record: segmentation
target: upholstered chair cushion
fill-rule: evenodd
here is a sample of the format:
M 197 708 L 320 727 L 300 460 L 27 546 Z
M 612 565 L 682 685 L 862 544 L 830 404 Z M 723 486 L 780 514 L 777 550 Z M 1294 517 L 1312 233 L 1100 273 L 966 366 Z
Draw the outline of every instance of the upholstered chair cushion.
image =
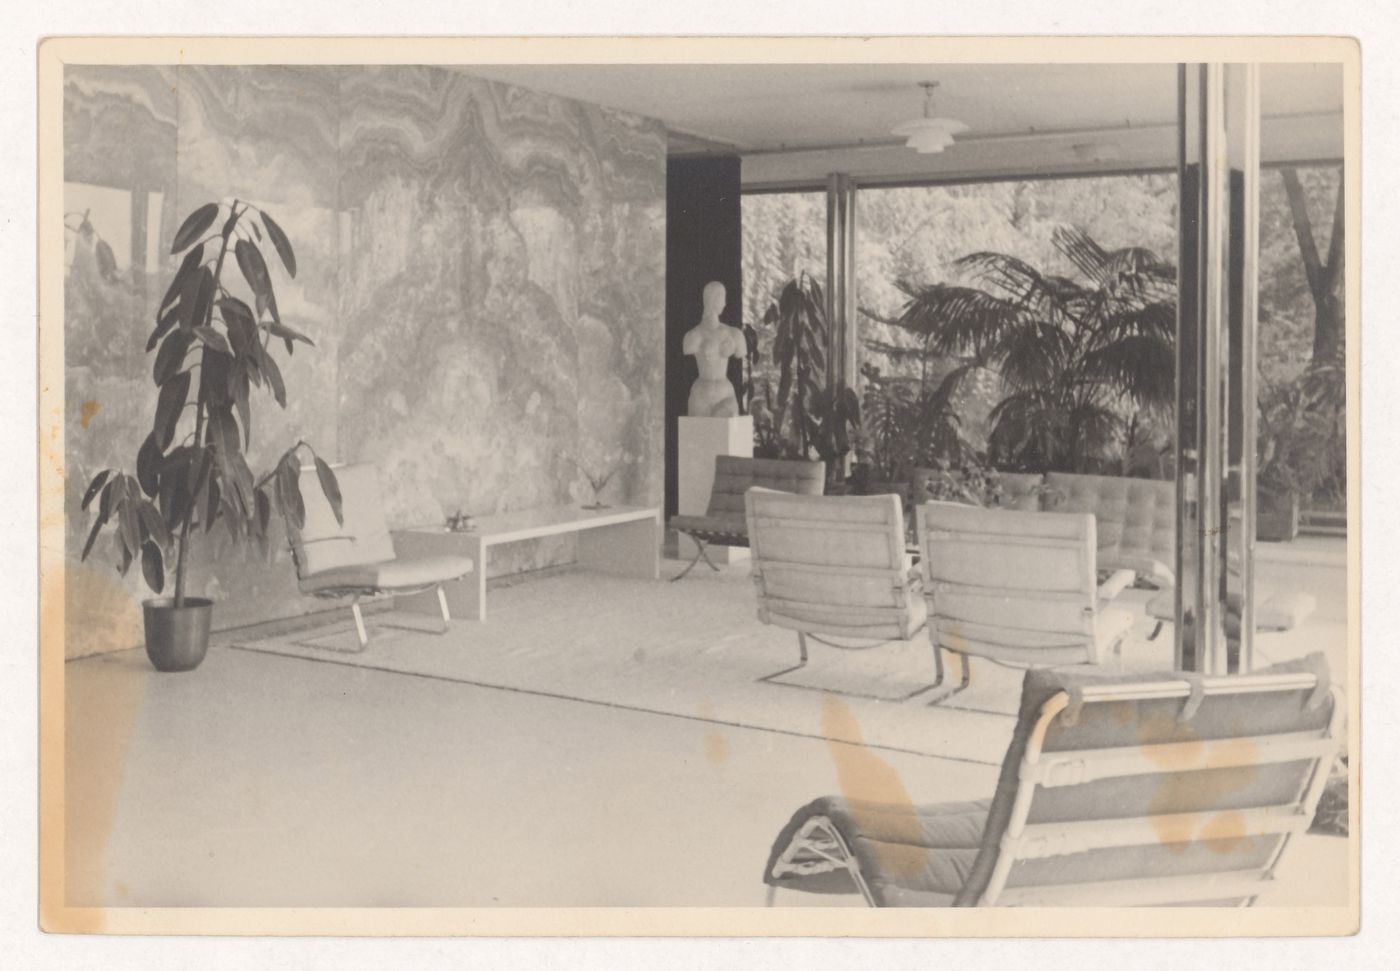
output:
M 338 523 L 322 490 L 314 466 L 304 467 L 301 472 L 300 484 L 305 512 L 304 524 L 299 531 L 289 524 L 289 541 L 294 551 L 299 576 L 304 578 L 341 567 L 380 563 L 393 560 L 396 555 L 383 510 L 376 466 L 366 463 L 341 466 L 335 473 L 342 498 L 343 523 Z
M 758 614 L 760 621 L 800 631 L 872 639 L 908 639 L 923 626 L 926 614 L 917 573 L 911 569 L 905 549 L 902 505 L 898 496 L 802 496 L 753 487 L 748 494 L 748 537 L 753 554 L 752 575 L 757 593 Z
M 1087 513 L 1042 513 L 972 507 L 949 503 L 928 503 L 919 507 L 919 533 L 923 548 L 924 588 L 929 604 L 929 632 L 935 646 L 1006 663 L 1035 665 L 1097 663 L 1108 659 L 1113 645 L 1133 623 L 1130 613 L 1112 608 L 1099 611 L 1093 516 Z
M 1170 481 L 1050 472 L 1046 477 L 1045 509 L 1060 512 L 1092 513 L 1097 521 L 1098 566 L 1108 569 L 1127 568 L 1167 583 L 1172 583 L 1175 552 L 1175 485 Z
M 769 459 L 716 455 L 714 481 L 707 509 L 703 516 L 678 515 L 671 518 L 670 527 L 722 545 L 747 545 L 747 532 L 744 496 L 748 489 L 754 487 L 795 494 L 821 496 L 825 486 L 825 462 L 819 461 Z
M 404 590 L 426 586 L 467 575 L 475 566 L 470 558 L 449 555 L 397 560 L 380 499 L 377 470 L 372 464 L 356 464 L 339 467 L 335 472 L 342 499 L 343 524 L 337 522 L 320 485 L 314 466 L 303 468 L 300 481 L 305 513 L 304 525 L 299 530 L 288 523 L 289 537 L 297 563 L 300 591 L 311 594 L 344 591 Z

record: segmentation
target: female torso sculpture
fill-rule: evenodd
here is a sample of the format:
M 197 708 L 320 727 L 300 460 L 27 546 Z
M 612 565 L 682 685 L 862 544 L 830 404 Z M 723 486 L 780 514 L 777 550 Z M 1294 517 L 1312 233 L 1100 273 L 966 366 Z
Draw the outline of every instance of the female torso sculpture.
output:
M 718 317 L 724 308 L 726 295 L 724 285 L 716 281 L 706 284 L 703 293 L 703 313 L 701 322 L 684 335 L 682 352 L 695 357 L 699 374 L 690 391 L 687 415 L 703 417 L 733 417 L 740 413 L 733 386 L 727 376 L 728 362 L 731 357 L 743 357 L 746 350 L 746 340 L 738 328 L 723 324 Z

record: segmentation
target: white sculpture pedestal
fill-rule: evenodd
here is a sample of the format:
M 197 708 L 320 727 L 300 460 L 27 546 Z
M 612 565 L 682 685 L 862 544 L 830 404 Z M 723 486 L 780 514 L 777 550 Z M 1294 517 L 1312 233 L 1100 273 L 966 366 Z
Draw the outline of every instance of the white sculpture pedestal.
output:
M 753 420 L 751 414 L 729 418 L 716 418 L 683 416 L 679 418 L 677 471 L 678 513 L 685 515 L 703 515 L 707 509 L 714 477 L 715 456 L 722 455 L 753 457 Z M 716 563 L 731 563 L 749 558 L 748 549 L 737 547 L 707 546 L 707 555 Z M 684 534 L 678 536 L 678 554 L 687 561 L 696 555 L 696 543 Z

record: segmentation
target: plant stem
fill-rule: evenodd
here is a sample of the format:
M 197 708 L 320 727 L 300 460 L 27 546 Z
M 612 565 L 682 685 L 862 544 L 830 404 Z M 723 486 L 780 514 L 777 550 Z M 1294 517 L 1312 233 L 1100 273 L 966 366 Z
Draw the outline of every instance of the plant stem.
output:
M 178 540 L 175 596 L 174 607 L 179 608 L 184 606 L 184 597 L 187 563 L 188 538 L 196 497 L 190 495 L 191 508 L 187 510 Z M 203 373 L 201 369 L 200 387 L 197 399 L 196 425 L 194 439 L 196 447 L 200 444 L 204 428 L 206 395 L 203 380 Z M 224 234 L 214 273 L 214 280 L 216 291 L 220 283 L 222 268 L 228 247 L 229 234 Z M 207 326 L 211 320 L 214 303 L 211 299 L 202 325 Z M 236 223 L 238 200 L 234 199 L 231 205 L 231 211 Z

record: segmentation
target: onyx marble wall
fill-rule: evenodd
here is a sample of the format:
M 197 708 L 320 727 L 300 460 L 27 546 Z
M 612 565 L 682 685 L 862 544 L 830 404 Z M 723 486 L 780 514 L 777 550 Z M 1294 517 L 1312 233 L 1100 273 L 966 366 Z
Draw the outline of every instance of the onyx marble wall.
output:
M 663 129 L 653 121 L 429 67 L 69 67 L 65 75 L 65 208 L 84 207 L 118 256 L 118 273 L 100 273 L 92 241 L 73 237 L 66 276 L 68 636 L 70 656 L 139 643 L 140 577 L 117 578 L 103 540 L 87 565 L 76 563 L 89 520 L 77 507 L 89 475 L 105 465 L 130 465 L 155 406 L 143 342 L 175 262 L 167 255 L 173 231 L 186 213 L 207 200 L 244 198 L 270 210 L 289 234 L 299 257 L 295 281 L 271 260 L 282 317 L 317 341 L 283 362 L 289 401 L 285 413 L 270 399 L 255 402 L 251 459 L 255 470 L 301 436 L 331 460 L 376 462 L 380 469 L 391 526 L 435 521 L 460 508 L 475 514 L 592 499 L 585 471 L 614 471 L 602 494 L 612 502 L 659 503 L 662 485 L 665 148 Z M 325 608 L 299 596 L 283 542 L 268 560 L 215 530 L 196 554 L 191 588 L 219 600 L 218 626 L 235 626 Z M 566 542 L 521 545 L 494 565 L 493 575 L 566 561 L 573 553 Z
M 475 514 L 592 500 L 584 470 L 615 473 L 604 494 L 614 501 L 657 501 L 661 486 L 665 154 L 662 129 L 653 122 L 432 67 L 381 67 L 350 70 L 343 79 L 340 133 L 342 254 L 339 438 L 347 458 L 372 460 L 381 467 L 392 522 L 434 522 L 458 508 Z M 567 540 L 554 545 L 517 544 L 492 554 L 496 569 L 511 572 L 568 558 Z

